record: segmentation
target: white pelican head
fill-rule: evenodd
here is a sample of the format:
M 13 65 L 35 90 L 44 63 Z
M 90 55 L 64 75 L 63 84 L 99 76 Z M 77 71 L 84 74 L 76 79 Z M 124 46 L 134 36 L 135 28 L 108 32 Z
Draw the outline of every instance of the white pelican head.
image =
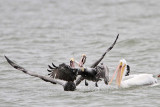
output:
M 113 80 L 116 73 L 117 73 L 116 82 L 117 85 L 120 86 L 121 82 L 123 79 L 123 78 L 127 73 L 125 67 L 126 69 L 127 63 L 125 59 L 121 59 L 119 62 L 119 64 L 113 75 L 111 80 L 110 80 L 109 84 L 111 84 L 112 80 Z
M 122 80 L 126 73 L 126 69 L 125 69 L 127 65 L 127 63 L 125 59 L 121 59 L 123 60 L 120 60 L 118 67 L 118 70 L 116 79 L 116 83 L 119 87 L 120 85 Z

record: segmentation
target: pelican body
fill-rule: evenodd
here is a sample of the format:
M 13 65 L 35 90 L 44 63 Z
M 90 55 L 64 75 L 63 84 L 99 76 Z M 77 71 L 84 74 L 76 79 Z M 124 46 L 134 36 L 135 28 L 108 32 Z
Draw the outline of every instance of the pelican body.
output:
M 153 77 L 153 74 L 138 74 L 136 75 L 131 75 L 127 77 L 124 77 L 120 85 L 120 87 L 127 88 L 127 87 L 138 86 L 147 85 L 151 85 L 157 83 L 157 79 Z
M 84 79 L 89 80 L 94 82 L 98 82 L 98 81 L 102 79 L 100 78 L 103 78 L 106 85 L 108 85 L 109 77 L 109 72 L 108 67 L 104 66 L 102 63 L 101 65 L 97 66 L 94 68 L 84 68 L 84 71 L 83 72 L 79 72 L 79 76 L 80 74 L 83 78 Z

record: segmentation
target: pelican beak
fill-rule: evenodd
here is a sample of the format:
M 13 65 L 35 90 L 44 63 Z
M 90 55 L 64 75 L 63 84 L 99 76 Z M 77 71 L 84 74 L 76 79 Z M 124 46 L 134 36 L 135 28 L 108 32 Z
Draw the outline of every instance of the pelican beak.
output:
M 111 84 L 114 78 L 114 77 L 116 74 L 117 72 L 116 83 L 118 86 L 119 87 L 120 87 L 124 74 L 125 69 L 127 64 L 126 65 L 126 61 L 127 60 L 124 59 L 120 60 L 120 62 L 112 77 L 109 83 L 109 86 Z
M 122 63 L 120 63 L 117 67 L 109 83 L 109 86 L 112 82 L 117 72 L 118 71 L 122 68 Z M 117 75 L 119 75 L 118 73 Z M 118 77 L 118 76 L 117 77 Z
M 70 65 L 71 67 L 75 67 L 74 62 L 75 64 L 75 62 L 74 58 L 71 58 L 70 61 Z
M 83 53 L 79 64 L 80 68 L 81 67 L 85 64 L 86 60 L 86 55 L 84 54 Z
M 120 63 L 117 75 L 116 80 L 116 84 L 120 87 L 123 76 L 126 65 L 127 64 L 123 64 L 121 61 Z

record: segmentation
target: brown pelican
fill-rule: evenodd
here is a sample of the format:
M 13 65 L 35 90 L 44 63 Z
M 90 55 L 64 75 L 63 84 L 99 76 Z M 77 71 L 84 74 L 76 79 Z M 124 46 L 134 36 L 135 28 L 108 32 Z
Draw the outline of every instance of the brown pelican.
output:
M 5 56 L 6 59 L 10 65 L 16 69 L 21 71 L 27 74 L 32 76 L 37 77 L 47 82 L 49 82 L 53 84 L 57 84 L 62 85 L 65 91 L 74 91 L 76 89 L 76 85 L 78 85 L 81 81 L 85 79 L 90 80 L 97 82 L 102 79 L 103 77 L 106 84 L 108 83 L 108 77 L 104 77 L 106 76 L 104 71 L 106 71 L 106 67 L 102 65 L 98 66 L 97 66 L 108 52 L 113 48 L 116 43 L 116 42 L 118 38 L 119 34 L 118 34 L 116 39 L 113 44 L 109 47 L 101 57 L 101 58 L 96 61 L 96 62 L 92 64 L 90 68 L 85 68 L 83 67 L 79 68 L 75 68 L 74 65 L 74 60 L 72 60 L 70 61 L 70 65 L 63 63 L 58 66 L 57 66 L 52 63 L 52 66 L 49 65 L 50 70 L 48 70 L 50 73 L 50 77 L 39 75 L 31 72 L 27 70 L 15 63 Z M 65 83 L 65 84 L 55 79 L 60 79 L 68 82 Z M 77 75 L 81 75 L 77 80 L 76 79 Z M 84 59 L 83 62 L 84 63 L 85 63 Z
M 52 66 L 49 65 L 49 68 L 51 68 L 47 71 L 51 72 L 50 74 L 52 78 L 60 79 L 63 80 L 73 82 L 76 79 L 76 81 L 75 82 L 76 86 L 80 84 L 80 82 L 84 80 L 84 79 L 94 81 L 92 82 L 96 82 L 96 84 L 94 85 L 98 86 L 97 83 L 99 80 L 104 79 L 105 84 L 108 84 L 109 80 L 108 68 L 102 64 L 98 66 L 98 65 L 104 57 L 106 54 L 107 53 L 113 48 L 117 41 L 119 36 L 119 34 L 118 34 L 115 41 L 114 42 L 105 52 L 96 62 L 92 64 L 90 68 L 86 68 L 82 67 L 86 60 L 86 55 L 82 55 L 82 57 L 80 63 L 77 64 L 81 67 L 79 68 L 72 68 L 73 70 L 72 72 L 69 72 L 65 66 L 65 68 L 60 66 L 61 65 L 57 66 L 55 66 L 52 62 Z M 78 75 L 79 75 L 81 76 L 77 78 L 77 80 L 76 77 Z M 74 74 L 73 72 L 74 71 Z M 87 82 L 86 83 L 87 85 Z
M 97 82 L 102 79 L 99 78 L 103 78 L 106 85 L 107 83 L 108 85 L 109 79 L 109 72 L 108 67 L 107 67 L 102 64 L 98 66 L 98 65 L 104 57 L 106 54 L 107 53 L 113 48 L 117 41 L 119 36 L 119 34 L 118 34 L 115 41 L 114 42 L 110 47 L 110 48 L 107 49 L 97 61 L 93 63 L 90 67 L 90 69 L 88 69 L 88 72 L 81 72 L 80 76 L 81 74 L 81 76 L 76 79 L 76 86 L 80 84 L 80 82 L 84 80 L 84 79 L 86 80 L 90 80 L 96 82 L 96 87 L 98 87 Z M 85 80 L 85 84 L 88 85 L 88 84 Z
M 77 78 L 75 82 L 76 84 L 76 86 L 80 84 L 80 82 L 84 80 L 84 79 L 94 81 L 92 82 L 96 82 L 96 84 L 94 85 L 98 86 L 97 83 L 99 80 L 104 79 L 105 84 L 108 84 L 109 80 L 109 73 L 108 73 L 109 71 L 107 67 L 102 64 L 98 66 L 98 65 L 104 57 L 106 54 L 107 53 L 113 48 L 117 41 L 119 36 L 119 34 L 118 34 L 115 41 L 114 42 L 104 53 L 101 57 L 102 58 L 100 58 L 90 66 L 90 68 L 79 67 L 81 68 L 79 69 L 78 67 L 77 69 L 75 68 L 73 69 L 76 69 L 77 73 L 77 75 L 79 75 L 81 76 Z M 63 70 L 63 72 L 62 73 L 58 73 L 62 70 L 59 69 L 61 67 L 56 67 L 52 62 L 53 67 L 49 66 L 50 70 L 47 71 L 51 72 L 52 79 L 53 78 L 61 79 L 67 81 L 71 81 L 71 80 L 68 80 L 69 77 L 70 79 L 76 76 L 74 74 L 73 76 L 68 74 L 68 71 Z M 83 66 L 83 64 L 84 64 L 86 60 L 86 56 L 84 55 L 82 55 L 81 62 L 80 60 L 79 66 Z M 73 83 L 73 80 L 76 78 L 72 79 L 72 81 Z M 56 68 L 58 68 L 58 69 L 57 71 Z

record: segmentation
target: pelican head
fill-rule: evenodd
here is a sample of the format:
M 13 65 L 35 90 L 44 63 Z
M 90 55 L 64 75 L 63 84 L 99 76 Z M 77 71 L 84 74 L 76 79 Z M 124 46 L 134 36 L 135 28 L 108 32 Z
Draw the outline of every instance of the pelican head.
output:
M 121 82 L 126 74 L 126 69 L 125 69 L 127 65 L 127 63 L 125 59 L 123 59 L 119 61 L 118 70 L 117 72 L 116 83 L 119 87 L 121 83 Z
M 71 58 L 70 61 L 70 65 L 71 67 L 75 67 L 75 62 L 74 58 Z
M 87 58 L 85 54 L 82 54 L 81 59 L 79 65 L 81 68 L 83 66 L 86 61 L 86 57 Z
M 126 70 L 127 63 L 125 59 L 121 59 L 119 62 L 119 64 L 113 75 L 111 80 L 110 80 L 109 84 L 111 84 L 112 80 L 113 80 L 116 73 L 117 73 L 116 82 L 117 85 L 120 86 L 121 82 L 126 74 L 127 73 Z

